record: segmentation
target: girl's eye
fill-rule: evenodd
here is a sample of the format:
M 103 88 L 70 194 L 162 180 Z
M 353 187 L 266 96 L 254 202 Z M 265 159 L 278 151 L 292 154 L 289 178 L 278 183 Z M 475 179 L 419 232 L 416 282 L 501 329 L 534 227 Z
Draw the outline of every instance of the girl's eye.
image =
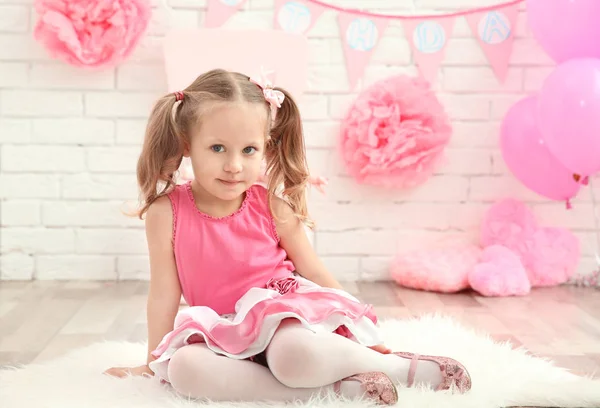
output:
M 243 151 L 244 154 L 252 155 L 253 154 L 256 152 L 256 148 L 251 146 L 249 146 L 243 149 Z
M 218 153 L 224 151 L 224 146 L 220 145 L 215 145 L 211 146 L 211 148 L 213 151 Z

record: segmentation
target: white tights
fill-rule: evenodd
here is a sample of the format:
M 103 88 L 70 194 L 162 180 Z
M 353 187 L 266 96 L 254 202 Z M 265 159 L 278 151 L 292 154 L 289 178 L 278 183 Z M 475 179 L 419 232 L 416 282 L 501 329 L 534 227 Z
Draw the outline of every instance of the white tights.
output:
M 374 371 L 383 372 L 396 382 L 406 383 L 410 361 L 391 354 L 381 354 L 335 333 L 315 333 L 301 326 L 296 320 L 282 322 L 266 351 L 266 357 L 269 368 L 247 360 L 238 360 L 218 355 L 202 344 L 195 344 L 184 347 L 175 352 L 170 361 L 168 371 L 170 383 L 178 393 L 191 398 L 204 398 L 216 401 L 255 401 L 260 400 L 281 401 L 304 400 L 330 390 L 333 383 L 355 374 Z M 442 380 L 437 363 L 420 361 L 416 371 L 415 382 L 426 382 L 435 386 Z M 341 394 L 349 398 L 360 396 L 362 391 L 358 382 L 342 382 Z

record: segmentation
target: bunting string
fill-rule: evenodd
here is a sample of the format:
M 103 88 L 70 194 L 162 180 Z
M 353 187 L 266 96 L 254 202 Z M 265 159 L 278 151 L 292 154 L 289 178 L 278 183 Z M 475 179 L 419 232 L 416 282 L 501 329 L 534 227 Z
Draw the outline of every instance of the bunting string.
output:
M 502 7 L 517 5 L 526 0 L 514 0 L 494 5 L 475 8 L 460 11 L 436 14 L 401 15 L 396 15 L 370 12 L 359 9 L 345 8 L 340 6 L 334 5 L 318 0 L 304 0 L 322 7 L 340 12 L 348 13 L 368 17 L 403 20 L 418 19 L 431 19 L 443 17 L 460 17 L 475 13 L 492 11 Z
M 320 0 L 274 0 L 274 28 L 290 33 L 307 35 L 325 10 L 332 10 L 338 13 L 337 17 L 350 88 L 354 89 L 369 63 L 373 52 L 383 35 L 390 21 L 395 20 L 401 21 L 406 38 L 409 43 L 420 75 L 430 82 L 436 82 L 439 66 L 444 58 L 447 44 L 452 35 L 456 19 L 464 18 L 486 57 L 493 71 L 500 82 L 505 80 L 512 51 L 519 4 L 525 0 L 513 0 L 493 5 L 446 13 L 414 15 L 385 14 L 333 5 Z M 214 28 L 222 25 L 239 10 L 246 0 L 208 0 L 205 26 Z

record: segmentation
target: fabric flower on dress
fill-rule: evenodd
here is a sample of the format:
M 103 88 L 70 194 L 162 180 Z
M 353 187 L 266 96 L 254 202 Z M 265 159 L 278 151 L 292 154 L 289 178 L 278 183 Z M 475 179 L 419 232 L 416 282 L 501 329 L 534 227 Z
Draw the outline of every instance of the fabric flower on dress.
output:
M 398 75 L 379 81 L 360 94 L 349 110 L 342 124 L 340 143 L 341 155 L 349 173 L 358 183 L 382 186 L 386 188 L 407 188 L 421 184 L 431 176 L 443 157 L 443 150 L 448 143 L 452 132 L 451 125 L 442 105 L 438 100 L 426 81 L 403 75 Z
M 78 67 L 101 67 L 117 65 L 129 56 L 134 49 L 147 27 L 151 16 L 151 4 L 149 0 L 36 0 L 35 8 L 39 17 L 34 29 L 34 38 L 45 46 L 53 58 L 57 58 Z
M 277 291 L 282 295 L 286 293 L 295 291 L 299 286 L 298 280 L 292 277 L 283 278 L 277 279 L 273 278 L 268 281 L 265 288 Z

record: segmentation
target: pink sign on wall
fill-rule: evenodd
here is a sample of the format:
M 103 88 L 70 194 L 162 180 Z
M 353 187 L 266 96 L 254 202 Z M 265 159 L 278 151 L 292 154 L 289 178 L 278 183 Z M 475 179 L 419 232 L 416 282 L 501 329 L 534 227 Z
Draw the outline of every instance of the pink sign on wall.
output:
M 184 89 L 200 74 L 211 69 L 220 68 L 241 72 L 249 76 L 261 75 L 261 69 L 274 72 L 270 77 L 276 86 L 280 86 L 291 92 L 295 99 L 299 99 L 305 90 L 307 81 L 308 42 L 305 36 L 286 33 L 279 30 L 248 30 L 191 29 L 187 30 L 175 30 L 168 33 L 164 41 L 165 67 L 169 92 Z M 293 58 L 281 58 L 290 51 L 294 50 Z

